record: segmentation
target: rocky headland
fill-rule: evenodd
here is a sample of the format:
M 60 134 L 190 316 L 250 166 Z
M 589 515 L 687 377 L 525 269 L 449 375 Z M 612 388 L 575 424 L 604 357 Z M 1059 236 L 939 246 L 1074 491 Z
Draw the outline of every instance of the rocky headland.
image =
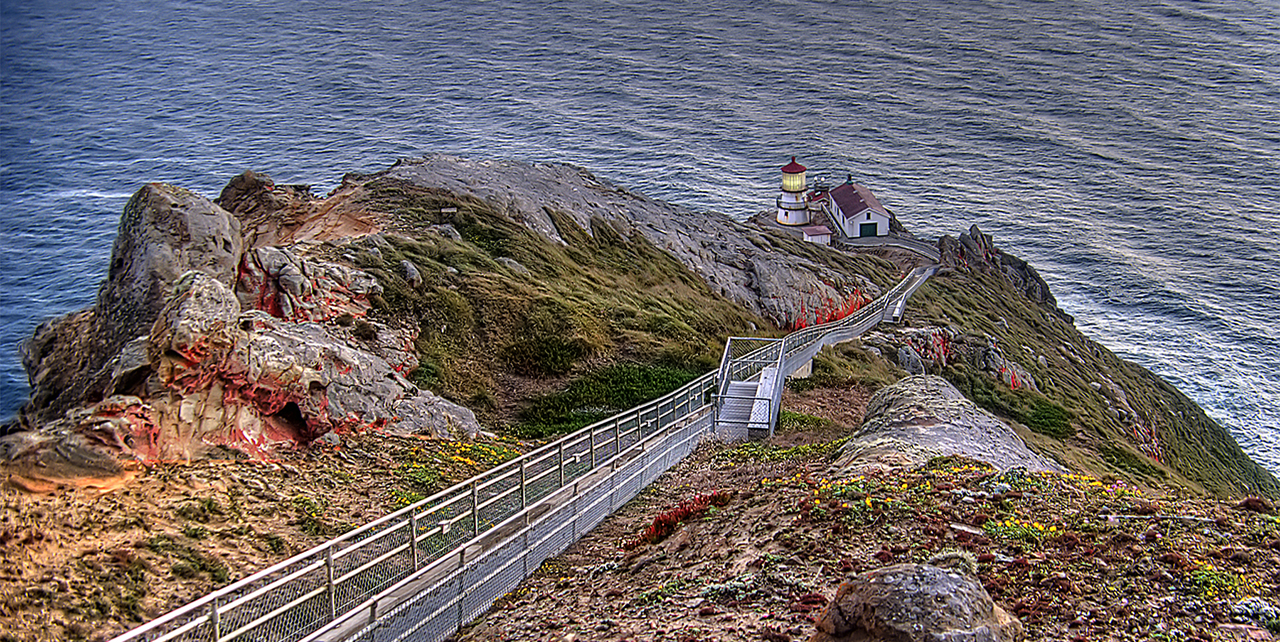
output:
M 376 175 L 350 175 L 324 197 L 249 171 L 233 179 L 214 201 L 174 185 L 147 184 L 126 205 L 106 276 L 93 307 L 45 322 L 22 348 L 33 396 L 0 440 L 5 471 L 4 584 L 1 620 L 22 639 L 85 638 L 137 624 L 207 590 L 504 460 L 540 442 L 675 387 L 716 365 L 726 335 L 768 335 L 837 317 L 874 298 L 922 259 L 901 250 L 841 251 L 809 244 L 777 230 L 656 201 L 601 180 L 579 167 L 433 156 L 403 161 Z M 1278 497 L 1280 483 L 1243 453 L 1229 434 L 1173 387 L 1080 334 L 1031 265 L 999 249 L 977 226 L 937 242 L 945 270 L 917 292 L 902 326 L 885 327 L 818 355 L 810 378 L 789 384 L 814 405 L 804 411 L 840 427 L 822 454 L 823 474 L 834 480 L 919 470 L 944 457 L 964 457 L 1006 470 L 1084 475 L 1171 495 L 1202 498 Z M 840 404 L 851 395 L 870 400 L 870 408 Z

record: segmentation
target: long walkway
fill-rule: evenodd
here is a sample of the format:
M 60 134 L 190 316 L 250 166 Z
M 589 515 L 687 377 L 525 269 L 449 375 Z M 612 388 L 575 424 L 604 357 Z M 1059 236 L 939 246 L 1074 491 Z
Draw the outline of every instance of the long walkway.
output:
M 709 437 L 730 441 L 773 432 L 784 379 L 807 362 L 823 347 L 855 338 L 881 322 L 900 320 L 908 297 L 940 268 L 936 264 L 916 269 L 879 298 L 843 320 L 798 330 L 781 339 L 729 338 L 720 370 L 707 374 L 668 395 L 611 417 L 237 582 L 116 638 L 113 642 L 198 640 L 207 642 L 258 641 L 313 642 L 347 640 L 441 640 L 489 608 L 491 603 L 604 519 Z

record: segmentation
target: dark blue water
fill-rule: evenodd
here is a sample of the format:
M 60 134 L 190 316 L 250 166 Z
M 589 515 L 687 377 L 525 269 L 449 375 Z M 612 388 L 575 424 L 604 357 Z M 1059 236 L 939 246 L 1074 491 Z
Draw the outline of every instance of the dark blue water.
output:
M 28 392 L 15 347 L 41 319 L 89 305 L 105 269 L 121 206 L 144 181 L 169 181 L 215 196 L 230 177 L 249 167 L 326 191 L 348 170 L 380 170 L 398 157 L 430 152 L 575 163 L 653 196 L 742 218 L 769 207 L 782 164 L 794 153 L 813 169 L 856 174 L 912 229 L 926 236 L 957 232 L 977 222 L 1009 250 L 1033 262 L 1086 334 L 1174 382 L 1234 432 L 1254 458 L 1280 473 L 1280 283 L 1274 273 L 1280 223 L 1280 6 L 1276 1 L 1034 1 L 686 2 L 384 2 L 374 7 L 345 2 L 22 2 L 0 0 L 0 413 L 12 413 Z

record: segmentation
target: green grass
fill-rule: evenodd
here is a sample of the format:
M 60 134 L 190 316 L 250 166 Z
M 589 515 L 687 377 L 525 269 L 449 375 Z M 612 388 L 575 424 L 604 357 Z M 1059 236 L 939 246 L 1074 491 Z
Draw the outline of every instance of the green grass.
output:
M 1051 448 L 1072 452 L 1072 464 L 1098 477 L 1118 472 L 1134 480 L 1176 485 L 1220 495 L 1247 492 L 1280 497 L 1280 484 L 1244 454 L 1228 433 L 1181 393 L 1145 369 L 1121 359 L 1045 307 L 1027 300 L 999 275 L 975 271 L 934 277 L 913 296 L 909 310 L 916 323 L 960 327 L 967 333 L 995 337 L 1009 358 L 1016 359 L 1033 375 L 1042 394 L 1011 390 L 989 375 L 964 364 L 951 364 L 941 373 L 977 404 L 1059 442 L 1043 442 Z M 1162 457 L 1158 462 L 1139 454 L 1133 443 L 1134 428 L 1119 421 L 1109 409 L 1106 397 L 1093 390 L 1090 383 L 1102 382 L 1104 376 L 1123 389 L 1140 425 L 1158 434 Z M 1037 357 L 1044 357 L 1046 365 L 1040 366 Z
M 796 392 L 803 392 L 816 389 L 840 389 L 856 384 L 878 389 L 893 384 L 907 374 L 895 363 L 867 352 L 858 339 L 833 347 L 824 347 L 814 358 L 810 377 L 787 379 L 787 387 Z
M 622 235 L 612 224 L 596 219 L 587 231 L 561 212 L 548 212 L 567 245 L 554 242 L 493 211 L 487 202 L 382 177 L 366 182 L 364 206 L 393 214 L 393 231 L 378 253 L 357 252 L 357 266 L 373 274 L 385 290 L 374 301 L 374 317 L 391 324 L 414 323 L 419 329 L 416 345 L 420 366 L 407 376 L 415 383 L 463 404 L 473 404 L 482 421 L 494 421 L 499 409 L 513 406 L 508 387 L 498 383 L 507 374 L 532 378 L 581 376 L 595 364 L 621 360 L 670 366 L 702 373 L 716 366 L 727 334 L 746 334 L 753 323 L 760 328 L 768 324 L 718 294 L 674 258 L 638 235 Z M 398 266 L 406 259 L 418 267 L 423 282 L 415 288 L 405 281 Z M 461 242 L 427 230 L 427 225 L 452 224 L 462 237 Z M 513 258 L 530 271 L 527 275 L 495 261 L 501 257 Z
M 545 438 L 570 432 L 673 391 L 699 376 L 697 372 L 677 367 L 628 363 L 620 363 L 593 372 L 572 381 L 563 391 L 535 398 L 520 414 L 520 422 L 514 427 L 514 433 L 523 438 Z
M 832 420 L 782 409 L 779 414 L 776 431 L 780 433 L 823 429 L 835 425 Z

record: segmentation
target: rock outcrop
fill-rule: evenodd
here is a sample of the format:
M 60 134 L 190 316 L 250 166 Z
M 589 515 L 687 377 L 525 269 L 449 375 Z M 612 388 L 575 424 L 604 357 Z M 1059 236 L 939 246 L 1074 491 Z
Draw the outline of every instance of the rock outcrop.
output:
M 960 455 L 986 462 L 1000 469 L 1019 467 L 1035 470 L 1065 471 L 1058 464 L 1031 451 L 1016 433 L 992 414 L 977 407 L 943 378 L 929 375 L 907 377 L 877 392 L 869 402 L 863 424 L 850 441 L 844 445 L 832 468 L 842 471 L 871 466 L 918 466 L 937 456 Z
M 246 251 L 240 263 L 235 289 L 237 297 L 245 309 L 261 309 L 278 318 L 290 321 L 330 321 L 342 316 L 363 317 L 370 307 L 369 297 L 381 293 L 381 287 L 373 277 L 363 271 L 332 262 L 314 260 L 299 256 L 287 247 L 264 246 Z
M 33 338 L 22 346 L 23 361 L 31 379 L 32 395 L 21 416 L 31 426 L 58 418 L 67 410 L 79 404 L 95 402 L 114 393 L 106 388 L 113 377 L 109 364 L 117 360 L 125 346 L 147 332 L 168 297 L 173 283 L 186 270 L 198 269 L 226 287 L 234 286 L 242 246 L 239 222 L 226 211 L 191 191 L 156 183 L 146 185 L 134 195 L 124 208 L 113 250 L 109 270 L 93 308 L 42 324 Z
M 721 294 L 782 327 L 811 324 L 838 311 L 875 298 L 881 289 L 859 274 L 840 274 L 798 252 L 784 251 L 778 244 L 799 243 L 737 222 L 718 213 L 698 212 L 646 197 L 611 184 L 578 167 L 562 164 L 530 164 L 514 161 L 472 160 L 438 154 L 419 159 L 402 160 L 381 175 L 423 188 L 438 189 L 483 200 L 507 218 L 560 243 L 566 242 L 549 212 L 555 211 L 566 215 L 583 230 L 592 231 L 596 220 L 605 221 L 623 237 L 638 233 L 658 247 L 669 252 Z
M 363 320 L 381 286 L 371 275 L 351 267 L 306 256 L 316 243 L 248 248 L 241 237 L 240 219 L 192 191 L 152 183 L 140 190 L 125 207 L 108 274 L 94 307 L 44 324 L 22 350 L 34 392 L 20 419 L 27 430 L 1 446 L 12 470 L 48 471 L 46 478 L 99 475 L 104 457 L 131 460 L 189 460 L 226 447 L 253 457 L 269 457 L 332 432 L 371 428 L 446 436 L 480 431 L 473 413 L 414 386 L 404 376 L 418 365 L 413 347 L 414 333 Z M 271 181 L 248 173 L 233 182 L 231 204 L 266 221 L 281 207 L 302 211 L 297 192 L 275 201 L 262 196 Z
M 925 564 L 897 564 L 862 573 L 843 583 L 816 623 L 818 630 L 809 640 L 813 642 L 869 642 L 879 640 L 899 642 L 1012 642 L 1023 637 L 1023 628 L 1020 622 L 997 605 L 976 578 L 961 572 Z
M 863 344 L 881 353 L 897 353 L 897 364 L 910 374 L 938 373 L 946 366 L 963 363 L 1000 381 L 1011 390 L 1040 391 L 1035 376 L 1019 362 L 1007 356 L 1003 346 L 994 337 L 966 332 L 956 327 L 927 326 L 915 328 L 897 328 L 870 331 L 862 338 Z
M 1060 309 L 1047 284 L 1037 271 L 1024 260 L 1003 251 L 996 247 L 991 236 L 982 232 L 975 223 L 967 233 L 961 233 L 958 239 L 950 236 L 943 236 L 938 243 L 942 263 L 945 267 L 974 269 L 1002 274 L 1015 288 L 1031 301 L 1045 306 L 1062 319 L 1072 321 L 1071 317 Z

